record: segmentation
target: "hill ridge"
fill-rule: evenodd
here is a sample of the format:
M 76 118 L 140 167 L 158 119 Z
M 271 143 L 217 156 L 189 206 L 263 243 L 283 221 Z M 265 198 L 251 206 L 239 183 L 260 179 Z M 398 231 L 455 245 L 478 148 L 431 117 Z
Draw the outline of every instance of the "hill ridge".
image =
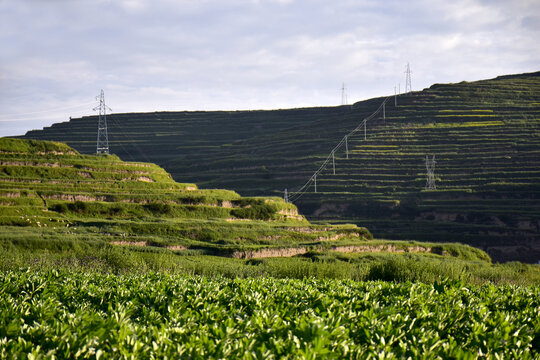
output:
M 498 261 L 517 260 L 536 262 L 540 259 L 538 192 L 538 150 L 540 87 L 537 72 L 474 82 L 441 85 L 399 96 L 397 109 L 389 100 L 386 121 L 371 122 L 366 143 L 352 138 L 351 152 L 357 160 L 347 163 L 338 158 L 338 175 L 322 177 L 317 197 L 307 196 L 296 204 L 311 221 L 352 222 L 369 227 L 377 237 L 445 241 L 463 241 L 488 251 Z M 148 159 L 162 165 L 179 181 L 196 182 L 202 187 L 230 188 L 247 195 L 263 194 L 281 196 L 285 188 L 293 192 L 306 181 L 322 163 L 335 144 L 378 106 L 382 98 L 373 98 L 350 106 L 249 112 L 164 113 L 111 115 L 111 148 L 127 159 Z M 95 126 L 93 118 L 81 118 L 40 131 L 29 132 L 26 137 L 67 141 L 82 152 L 93 153 Z M 426 154 L 435 154 L 439 161 L 435 170 L 439 192 L 424 192 Z

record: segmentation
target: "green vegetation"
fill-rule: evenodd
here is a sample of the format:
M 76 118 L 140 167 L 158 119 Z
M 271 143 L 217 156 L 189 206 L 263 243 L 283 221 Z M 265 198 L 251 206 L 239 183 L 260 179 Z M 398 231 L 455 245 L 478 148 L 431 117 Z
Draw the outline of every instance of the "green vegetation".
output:
M 13 269 L 49 270 L 60 269 L 67 271 L 99 272 L 105 274 L 143 274 L 152 272 L 234 278 L 266 277 L 302 279 L 308 277 L 345 280 L 350 279 L 358 281 L 379 280 L 402 282 L 410 281 L 428 283 L 449 279 L 474 284 L 491 283 L 501 285 L 509 283 L 523 285 L 540 284 L 540 272 L 538 266 L 519 263 L 493 264 L 489 262 L 472 258 L 473 252 L 469 252 L 469 259 L 437 255 L 433 253 L 398 253 L 384 252 L 346 253 L 320 249 L 316 249 L 291 257 L 250 258 L 246 259 L 209 255 L 207 251 L 195 250 L 171 250 L 161 245 L 159 236 L 148 240 L 149 246 L 117 246 L 85 236 L 69 237 L 40 236 L 23 231 L 19 236 L 2 237 L 0 250 L 4 255 L 0 260 L 0 270 L 5 271 Z
M 378 118 L 368 122 L 366 142 L 361 132 L 349 138 L 349 160 L 342 151 L 336 153 L 336 176 L 329 169 L 318 178 L 318 194 L 309 192 L 295 203 L 307 218 L 314 222 L 353 223 L 367 227 L 376 237 L 466 243 L 485 250 L 496 261 L 518 260 L 535 263 L 540 260 L 540 175 L 540 106 L 540 72 L 481 81 L 434 85 L 428 89 L 399 96 L 395 108 L 392 99 L 386 105 L 386 120 Z M 108 117 L 112 151 L 124 160 L 149 161 L 162 165 L 177 181 L 195 182 L 202 188 L 229 188 L 245 195 L 265 195 L 282 196 L 284 189 L 293 192 L 307 181 L 337 143 L 380 105 L 380 98 L 356 103 L 351 106 L 265 111 L 212 112 L 169 112 L 114 114 Z M 83 153 L 94 153 L 97 117 L 84 117 L 26 134 L 26 138 L 64 141 Z M 434 153 L 437 162 L 435 170 L 437 191 L 423 191 L 426 182 L 425 157 Z M 237 210 L 241 216 L 255 216 L 255 210 Z M 266 214 L 259 212 L 259 218 L 266 218 Z
M 268 247 L 287 247 L 351 244 L 372 238 L 366 229 L 353 225 L 335 226 L 318 226 L 309 224 L 297 211 L 296 207 L 278 198 L 241 197 L 232 191 L 218 190 L 198 190 L 194 184 L 178 184 L 161 168 L 153 164 L 121 162 L 116 156 L 97 156 L 81 155 L 61 144 L 0 138 L 0 223 L 6 242 L 20 234 L 19 227 L 30 227 L 26 235 L 37 234 L 54 239 L 82 236 L 96 241 L 173 248 L 195 249 L 212 253 L 223 253 Z M 305 232 L 295 231 L 301 227 Z M 21 149 L 31 150 L 24 153 Z
M 0 354 L 0 358 L 59 359 L 176 358 L 373 358 L 464 358 L 505 356 L 526 359 L 537 358 L 540 338 L 540 266 L 518 263 L 492 264 L 489 256 L 479 249 L 457 243 L 375 240 L 367 229 L 348 224 L 312 224 L 299 214 L 295 206 L 276 197 L 243 197 L 230 190 L 199 190 L 195 184 L 176 183 L 165 170 L 153 164 L 124 162 L 115 156 L 82 155 L 62 144 L 2 138 L 0 142 Z
M 368 230 L 354 225 L 313 225 L 297 213 L 295 206 L 278 198 L 242 197 L 232 191 L 220 190 L 199 190 L 195 185 L 177 183 L 161 168 L 152 164 L 123 162 L 114 156 L 98 156 L 82 155 L 60 144 L 36 142 L 37 152 L 26 141 L 18 139 L 0 139 L 0 252 L 0 268 L 5 270 L 21 268 L 97 271 L 108 273 L 144 273 L 151 271 L 213 276 L 218 275 L 234 277 L 266 276 L 302 278 L 312 276 L 328 278 L 365 280 L 376 279 L 431 282 L 445 278 L 466 280 L 472 283 L 514 283 L 527 284 L 540 282 L 536 266 L 494 265 L 485 252 L 466 245 L 374 240 Z
M 495 286 L 491 285 L 470 286 L 457 281 L 437 282 L 431 285 L 404 283 L 277 279 L 214 279 L 156 274 L 119 276 L 58 271 L 41 272 L 7 271 L 0 274 L 0 358 L 67 358 L 71 359 L 168 358 L 186 357 L 199 359 L 220 358 L 266 359 L 281 358 L 352 358 L 375 359 L 400 358 L 428 359 L 439 358 L 494 358 L 536 359 L 540 354 L 540 289 L 536 287 Z

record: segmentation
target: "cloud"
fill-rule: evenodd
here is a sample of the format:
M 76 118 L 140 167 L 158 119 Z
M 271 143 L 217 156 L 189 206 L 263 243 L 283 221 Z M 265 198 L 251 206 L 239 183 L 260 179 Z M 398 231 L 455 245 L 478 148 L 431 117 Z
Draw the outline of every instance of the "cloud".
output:
M 521 26 L 525 29 L 529 30 L 536 31 L 540 30 L 540 16 L 526 16 L 521 19 Z
M 122 7 L 126 10 L 130 12 L 133 11 L 138 12 L 147 9 L 147 2 L 144 0 L 124 0 L 120 1 Z
M 403 89 L 405 64 L 410 61 L 413 71 L 413 87 L 418 90 L 435 82 L 454 82 L 487 78 L 502 74 L 537 71 L 540 58 L 536 43 L 540 30 L 538 18 L 540 4 L 536 1 L 457 0 L 452 2 L 439 0 L 384 1 L 366 0 L 258 0 L 118 0 L 40 1 L 21 0 L 14 2 L 0 2 L 0 39 L 4 50 L 0 54 L 0 107 L 6 115 L 67 107 L 87 102 L 103 87 L 111 107 L 117 111 L 280 108 L 339 104 L 341 82 L 346 83 L 351 101 L 393 93 L 393 87 L 401 82 Z M 51 122 L 81 115 L 81 111 L 42 112 L 34 124 L 29 119 L 8 127 L 5 121 L 0 122 L 1 134 L 20 134 L 32 127 L 42 126 L 44 117 Z

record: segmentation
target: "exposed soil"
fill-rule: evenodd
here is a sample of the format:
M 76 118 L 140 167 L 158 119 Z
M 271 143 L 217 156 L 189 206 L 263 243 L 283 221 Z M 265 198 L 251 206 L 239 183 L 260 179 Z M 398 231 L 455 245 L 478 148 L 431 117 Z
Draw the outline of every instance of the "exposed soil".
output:
M 31 166 L 50 167 L 54 167 L 52 168 L 61 167 L 71 167 L 73 166 L 55 163 L 44 163 L 40 162 L 22 161 L 0 161 L 0 165 L 15 166 Z
M 18 198 L 22 195 L 18 192 L 9 192 L 7 193 L 1 194 L 0 196 L 8 198 Z
M 339 234 L 335 234 L 330 236 L 320 236 L 315 240 L 320 241 L 335 241 L 341 239 L 345 237 L 360 237 L 360 234 L 358 233 L 343 233 Z
M 147 246 L 147 245 L 146 241 L 112 241 L 109 243 L 113 245 L 130 246 Z
M 431 253 L 432 249 L 428 247 L 418 246 L 397 246 L 389 244 L 382 244 L 380 245 L 361 245 L 335 246 L 331 247 L 329 251 L 345 253 L 378 253 L 382 252 L 399 253 Z M 292 248 L 269 248 L 257 250 L 236 251 L 230 254 L 224 256 L 240 259 L 269 258 L 276 257 L 291 257 L 304 254 L 310 251 L 305 247 L 294 247 Z M 111 241 L 109 244 L 125 246 L 150 246 L 144 241 Z M 188 248 L 182 245 L 172 245 L 164 247 L 172 251 L 187 250 Z M 447 255 L 444 251 L 443 256 Z
M 324 232 L 330 230 L 327 228 L 315 229 L 307 227 L 299 227 L 293 228 L 295 227 L 290 227 L 285 230 L 291 231 L 305 233 L 313 233 Z
M 137 181 L 148 182 L 155 182 L 155 180 L 148 177 L 142 176 L 136 179 Z
M 279 211 L 278 214 L 290 216 L 297 216 L 299 215 L 297 210 L 293 209 L 283 209 Z
M 351 246 L 336 246 L 332 247 L 332 251 L 348 253 L 354 253 L 377 252 L 381 252 L 404 253 L 427 253 L 431 252 L 431 248 L 424 247 L 420 246 L 414 246 L 400 247 L 393 245 L 353 245 Z
M 166 248 L 173 251 L 180 250 L 187 250 L 187 247 L 180 245 L 173 245 L 172 246 L 168 246 L 164 247 Z
M 122 246 L 138 246 L 142 247 L 147 246 L 153 246 L 148 244 L 146 241 L 129 241 L 123 240 L 121 241 L 113 241 L 109 242 L 109 244 Z M 165 246 L 166 249 L 173 251 L 183 250 L 187 250 L 188 248 L 182 245 L 173 245 L 169 246 Z
M 221 207 L 226 208 L 233 208 L 233 206 L 232 202 L 228 201 L 222 201 L 221 203 Z
M 138 163 L 134 162 L 130 162 L 128 163 L 112 163 L 112 165 L 117 166 L 135 166 L 151 168 L 156 166 L 153 164 Z
M 290 257 L 306 253 L 307 249 L 304 247 L 300 247 L 296 248 L 291 248 L 271 249 L 267 249 L 248 251 L 237 251 L 233 253 L 229 256 L 233 258 L 244 259 L 262 258 L 277 257 Z
M 53 195 L 45 195 L 44 198 L 49 199 L 55 200 L 76 201 L 94 202 L 95 201 L 105 201 L 107 197 L 103 196 L 100 196 L 94 197 L 86 195 L 80 195 L 60 194 L 57 194 Z
M 85 178 L 92 178 L 92 174 L 88 172 L 77 172 L 78 175 Z
M 37 152 L 38 155 L 45 155 L 49 154 L 58 155 L 76 155 L 76 153 L 72 151 L 65 152 L 55 151 L 48 151 L 46 152 Z M 26 154 L 25 152 L 24 154 Z
M 384 245 L 362 245 L 340 246 L 333 246 L 330 251 L 345 253 L 357 253 L 380 252 L 405 253 L 431 253 L 431 248 L 419 246 L 410 246 L 400 247 L 393 245 Z M 280 248 L 243 251 L 237 251 L 232 253 L 230 257 L 242 259 L 264 258 L 275 257 L 289 257 L 304 254 L 308 251 L 306 247 L 298 247 L 296 248 Z M 443 255 L 447 255 L 444 252 Z

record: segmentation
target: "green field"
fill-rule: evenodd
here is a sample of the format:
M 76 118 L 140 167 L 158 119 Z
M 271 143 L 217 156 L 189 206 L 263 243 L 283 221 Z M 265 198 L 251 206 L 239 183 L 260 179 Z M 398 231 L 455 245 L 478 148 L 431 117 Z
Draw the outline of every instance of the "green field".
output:
M 0 358 L 39 358 L 79 359 L 181 358 L 304 359 L 392 359 L 397 358 L 430 359 L 438 358 L 451 359 L 537 359 L 540 355 L 540 287 L 492 286 L 472 286 L 458 282 L 446 281 L 429 285 L 406 283 L 340 281 L 309 279 L 215 279 L 157 274 L 137 275 L 104 275 L 51 271 L 47 272 L 9 271 L 0 274 Z
M 500 77 L 489 80 L 451 84 L 436 84 L 425 90 L 399 95 L 396 108 L 392 97 L 387 102 L 385 120 L 379 115 L 368 123 L 366 141 L 362 130 L 349 138 L 349 159 L 341 147 L 336 154 L 336 176 L 329 167 L 318 179 L 318 193 L 313 193 L 313 187 L 295 203 L 307 218 L 318 223 L 354 223 L 367 228 L 378 238 L 466 243 L 485 250 L 496 261 L 516 260 L 535 263 L 540 259 L 540 176 L 540 72 Z M 177 181 L 197 183 L 201 188 L 228 188 L 245 195 L 283 196 L 284 188 L 293 193 L 309 179 L 340 140 L 380 106 L 383 98 L 377 98 L 345 106 L 267 111 L 205 112 L 167 112 L 114 114 L 109 116 L 109 134 L 111 150 L 125 160 L 153 162 L 163 166 Z M 75 119 L 27 133 L 26 138 L 64 141 L 83 153 L 95 153 L 96 116 Z M 437 191 L 423 191 L 426 181 L 425 158 L 427 154 L 437 156 L 435 172 Z
M 165 170 L 151 163 L 123 162 L 116 156 L 83 155 L 62 143 L 2 138 L 0 142 L 0 349 L 0 359 L 26 359 L 239 358 L 252 359 L 287 358 L 309 359 L 322 358 L 509 358 L 532 359 L 540 357 L 540 266 L 515 262 L 495 264 L 484 251 L 464 244 L 374 239 L 367 229 L 349 224 L 334 225 L 309 223 L 293 205 L 279 198 L 243 197 L 233 191 L 200 189 L 192 183 L 176 183 Z

